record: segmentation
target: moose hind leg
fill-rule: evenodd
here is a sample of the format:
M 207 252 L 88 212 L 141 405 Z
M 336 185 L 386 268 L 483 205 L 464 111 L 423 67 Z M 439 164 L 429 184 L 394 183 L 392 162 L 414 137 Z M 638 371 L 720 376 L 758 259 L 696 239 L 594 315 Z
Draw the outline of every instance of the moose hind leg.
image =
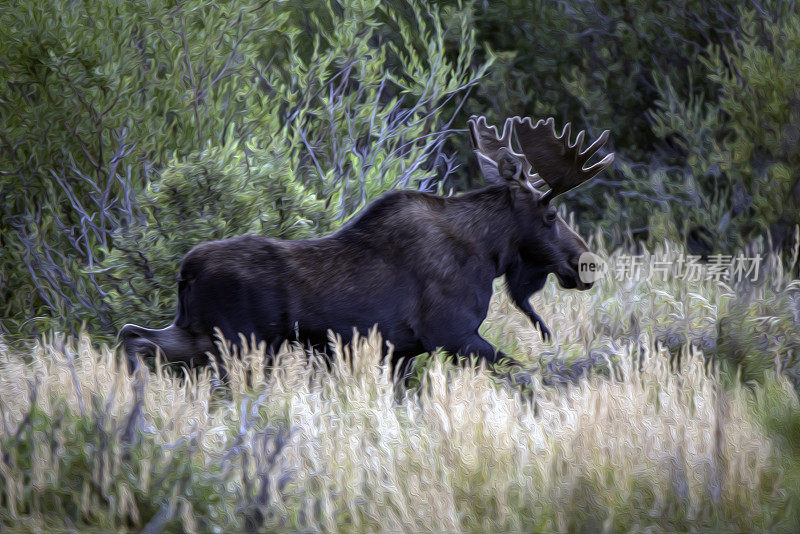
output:
M 402 383 L 408 389 L 415 367 L 417 355 L 427 352 L 423 345 L 420 343 L 415 347 L 402 350 L 397 350 L 393 352 L 390 364 L 393 378 L 397 379 L 398 383 Z
M 147 358 L 155 356 L 159 349 L 163 354 L 166 362 L 182 362 L 190 365 L 207 363 L 208 359 L 205 353 L 215 351 L 215 347 L 210 336 L 205 335 L 193 334 L 175 325 L 162 329 L 148 329 L 136 325 L 128 324 L 121 329 L 120 335 L 127 358 L 129 371 L 133 372 L 139 365 L 139 357 Z
M 457 354 L 463 357 L 468 358 L 473 356 L 477 358 L 479 363 L 483 361 L 490 366 L 495 364 L 501 359 L 507 357 L 503 352 L 495 349 L 492 345 L 476 332 L 444 344 L 437 344 L 429 347 L 429 352 L 441 348 L 452 354 Z
M 462 356 L 466 357 L 473 356 L 477 357 L 479 361 L 485 361 L 487 365 L 493 365 L 506 356 L 503 352 L 496 349 L 478 333 L 474 334 L 462 340 L 460 346 L 457 347 L 455 351 Z

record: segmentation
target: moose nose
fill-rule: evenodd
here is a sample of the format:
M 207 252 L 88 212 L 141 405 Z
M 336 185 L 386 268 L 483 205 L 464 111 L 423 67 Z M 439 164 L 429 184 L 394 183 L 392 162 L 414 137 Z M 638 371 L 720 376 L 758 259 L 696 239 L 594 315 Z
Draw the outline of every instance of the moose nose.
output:
M 581 290 L 586 290 L 591 288 L 593 284 L 593 280 L 584 278 L 584 273 L 581 272 L 581 268 L 586 266 L 581 264 L 580 256 L 572 256 L 569 261 L 570 266 L 574 269 L 575 275 L 575 279 L 576 287 Z

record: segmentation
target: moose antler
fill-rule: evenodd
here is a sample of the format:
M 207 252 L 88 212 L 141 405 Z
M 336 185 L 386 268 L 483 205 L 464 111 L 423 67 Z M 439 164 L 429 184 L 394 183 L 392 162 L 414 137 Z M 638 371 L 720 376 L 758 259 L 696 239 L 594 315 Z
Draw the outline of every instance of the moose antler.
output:
M 527 178 L 533 178 L 531 171 L 531 165 L 523 154 L 516 153 L 512 147 L 511 142 L 514 121 L 510 118 L 505 121 L 502 136 L 498 136 L 497 127 L 488 125 L 484 116 L 472 116 L 468 121 L 472 144 L 478 158 L 482 174 L 488 180 L 494 175 L 500 173 L 497 169 L 504 158 L 510 157 L 521 163 L 524 174 Z
M 513 119 L 507 119 L 504 124 L 502 136 L 498 137 L 497 127 L 488 125 L 484 116 L 477 117 L 473 115 L 468 121 L 473 147 L 482 154 L 490 159 L 495 161 L 501 148 L 511 149 L 511 138 L 513 126 Z
M 584 183 L 610 165 L 614 159 L 614 153 L 607 154 L 602 160 L 587 167 L 587 162 L 606 142 L 610 134 L 608 130 L 604 131 L 597 140 L 581 152 L 585 131 L 578 132 L 574 143 L 570 143 L 571 124 L 567 122 L 560 135 L 556 135 L 553 117 L 545 121 L 539 120 L 534 127 L 529 118 L 521 119 L 515 116 L 512 121 L 515 134 L 525 157 L 536 173 L 551 189 L 544 194 L 541 200 L 545 202 Z
M 500 178 L 504 161 L 520 162 L 525 179 L 536 188 L 547 185 L 551 188 L 540 198 L 545 202 L 580 185 L 600 172 L 613 162 L 614 153 L 607 154 L 602 160 L 587 167 L 588 160 L 598 152 L 608 139 L 610 131 L 604 131 L 599 138 L 586 149 L 581 151 L 586 131 L 579 131 L 574 142 L 570 142 L 571 124 L 567 122 L 560 136 L 556 134 L 553 118 L 538 121 L 534 126 L 529 118 L 512 117 L 505 121 L 502 135 L 498 135 L 497 127 L 487 124 L 485 117 L 472 116 L 468 122 L 472 143 L 478 158 L 482 173 L 487 180 Z M 512 132 L 516 135 L 522 154 L 516 152 L 512 146 Z

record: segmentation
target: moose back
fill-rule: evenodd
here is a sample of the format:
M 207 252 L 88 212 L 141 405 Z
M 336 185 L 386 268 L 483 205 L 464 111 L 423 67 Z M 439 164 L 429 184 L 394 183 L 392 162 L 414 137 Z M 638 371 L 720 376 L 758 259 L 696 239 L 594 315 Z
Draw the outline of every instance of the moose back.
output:
M 348 342 L 355 329 L 364 333 L 376 324 L 384 339 L 394 346 L 393 358 L 410 358 L 439 348 L 464 355 L 474 355 L 492 364 L 503 355 L 477 333 L 487 314 L 494 279 L 505 274 L 510 297 L 547 338 L 549 330 L 527 300 L 553 272 L 563 288 L 589 289 L 579 276 L 577 262 L 588 246 L 557 214 L 550 201 L 559 194 L 585 182 L 613 162 L 613 153 L 590 166 L 587 162 L 607 141 L 607 130 L 589 147 L 582 151 L 583 131 L 571 143 L 569 123 L 557 136 L 552 119 L 533 125 L 529 119 L 508 118 L 501 135 L 481 117 L 468 121 L 472 140 L 487 187 L 456 196 L 444 197 L 417 191 L 399 191 L 385 194 L 333 235 L 315 239 L 286 241 L 253 235 L 203 243 L 191 250 L 180 264 L 177 313 L 172 324 L 164 329 L 150 329 L 128 324 L 119 333 L 131 366 L 161 350 L 166 361 L 202 365 L 215 350 L 214 329 L 218 327 L 227 340 L 234 342 L 242 335 L 266 342 L 273 351 L 285 340 L 296 340 L 323 348 L 330 329 Z M 522 153 L 512 148 L 512 133 L 517 139 Z

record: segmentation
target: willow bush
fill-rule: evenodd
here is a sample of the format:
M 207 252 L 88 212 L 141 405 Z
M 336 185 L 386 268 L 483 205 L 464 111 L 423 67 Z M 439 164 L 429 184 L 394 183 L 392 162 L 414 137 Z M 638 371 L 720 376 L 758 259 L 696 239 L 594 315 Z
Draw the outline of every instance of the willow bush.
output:
M 3 332 L 28 336 L 52 328 L 75 329 L 85 321 L 94 332 L 114 332 L 123 321 L 165 321 L 174 310 L 175 274 L 180 257 L 200 241 L 251 232 L 287 238 L 311 236 L 337 227 L 368 200 L 394 187 L 432 187 L 438 165 L 446 175 L 452 163 L 442 151 L 444 140 L 451 134 L 453 113 L 489 64 L 472 64 L 474 41 L 468 22 L 469 6 L 448 10 L 445 16 L 414 1 L 385 5 L 380 2 L 260 2 L 243 0 L 219 5 L 207 1 L 130 3 L 100 2 L 59 6 L 34 0 L 0 10 L 0 100 L 0 169 L 3 173 L 0 230 Z M 460 54 L 449 55 L 446 42 L 456 38 L 463 48 Z
M 123 321 L 164 322 L 172 311 L 177 260 L 196 242 L 250 232 L 289 238 L 323 234 L 336 228 L 367 201 L 394 187 L 470 189 L 482 183 L 462 128 L 471 113 L 484 114 L 496 125 L 509 116 L 555 117 L 595 135 L 607 128 L 613 132 L 609 147 L 617 154 L 613 170 L 564 197 L 582 228 L 601 228 L 609 244 L 684 242 L 692 254 L 730 253 L 757 240 L 789 257 L 796 244 L 799 208 L 797 50 L 800 20 L 791 3 L 770 0 L 755 5 L 737 0 L 718 2 L 519 1 L 422 3 L 418 0 L 317 2 L 236 0 L 219 6 L 205 0 L 54 5 L 40 0 L 27 0 L 0 7 L 0 309 L 3 333 L 25 338 L 56 327 L 75 331 L 83 321 L 96 333 L 113 333 Z

